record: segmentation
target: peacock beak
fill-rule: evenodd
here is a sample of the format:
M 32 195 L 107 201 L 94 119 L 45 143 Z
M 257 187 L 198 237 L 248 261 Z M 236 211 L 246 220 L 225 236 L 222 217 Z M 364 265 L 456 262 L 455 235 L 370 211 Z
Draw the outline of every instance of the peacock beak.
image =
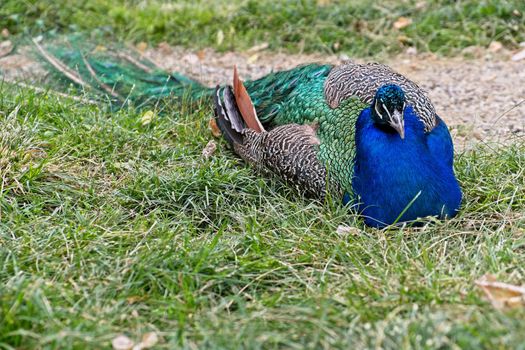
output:
M 404 139 L 405 135 L 403 113 L 397 110 L 394 110 L 393 114 L 391 116 L 389 123 L 392 128 L 397 131 L 401 138 L 402 139 Z

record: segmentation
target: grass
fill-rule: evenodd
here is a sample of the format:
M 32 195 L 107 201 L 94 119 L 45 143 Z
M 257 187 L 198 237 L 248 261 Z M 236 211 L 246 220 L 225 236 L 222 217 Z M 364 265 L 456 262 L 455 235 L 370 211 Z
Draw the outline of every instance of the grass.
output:
M 146 332 L 155 331 L 161 338 L 157 348 L 214 349 L 229 348 L 404 348 L 423 349 L 438 348 L 493 349 L 522 348 L 525 341 L 524 308 L 502 313 L 483 300 L 473 282 L 485 273 L 493 273 L 502 281 L 519 284 L 525 279 L 525 143 L 492 149 L 482 147 L 457 156 L 456 171 L 465 192 L 464 206 L 458 218 L 417 229 L 376 230 L 364 227 L 354 213 L 335 204 L 323 205 L 303 198 L 282 184 L 259 176 L 235 158 L 220 141 L 217 152 L 207 161 L 200 154 L 211 137 L 207 127 L 209 106 L 190 109 L 185 104 L 143 126 L 140 113 L 130 109 L 111 114 L 103 108 L 3 84 L 0 88 L 0 158 L 2 162 L 0 196 L 0 348 L 111 348 L 111 339 L 122 333 L 137 341 Z M 337 227 L 342 224 L 356 228 L 347 235 L 337 234 Z
M 160 337 L 158 348 L 208 349 L 328 348 L 445 349 L 525 349 L 524 308 L 501 313 L 484 300 L 473 282 L 488 272 L 505 282 L 521 285 L 525 278 L 525 143 L 519 139 L 506 146 L 485 145 L 456 156 L 456 172 L 466 195 L 459 217 L 420 228 L 367 229 L 353 212 L 334 203 L 311 202 L 277 181 L 259 176 L 231 154 L 220 140 L 216 153 L 208 160 L 200 155 L 211 137 L 206 125 L 211 113 L 209 106 L 168 105 L 170 112 L 143 126 L 142 113 L 129 108 L 112 114 L 108 109 L 0 82 L 0 349 L 60 349 L 111 348 L 111 340 L 121 333 L 136 341 L 147 332 L 155 331 Z M 450 56 L 471 45 L 486 46 L 495 39 L 514 49 L 525 38 L 523 1 L 475 1 L 385 2 L 373 6 L 364 1 L 245 1 L 187 2 L 74 0 L 66 2 L 4 0 L 0 9 L 0 25 L 15 35 L 81 31 L 112 32 L 117 38 L 156 44 L 163 41 L 195 48 L 211 46 L 219 50 L 243 49 L 268 41 L 271 50 L 341 52 L 361 57 L 399 52 L 409 46 Z M 412 24 L 398 31 L 391 26 L 401 15 L 412 19 Z M 338 225 L 351 226 L 350 233 L 338 234 Z
M 386 1 L 376 4 L 364 0 L 346 1 L 324 0 L 280 1 L 264 0 L 226 1 L 184 0 L 175 2 L 127 0 L 73 0 L 65 2 L 46 0 L 4 0 L 0 10 L 0 29 L 4 27 L 14 34 L 25 34 L 36 35 L 53 31 L 65 32 L 90 31 L 115 34 L 119 38 L 137 42 L 144 41 L 154 44 L 164 42 L 196 48 L 213 47 L 219 50 L 243 50 L 266 41 L 273 50 L 299 51 L 332 53 L 340 52 L 359 57 L 366 57 L 400 52 L 411 46 L 417 48 L 420 52 L 429 51 L 444 55 L 453 55 L 470 46 L 487 46 L 493 41 L 499 41 L 511 49 L 517 48 L 519 43 L 525 41 L 525 5 L 522 0 L 472 0 L 454 1 L 444 0 L 422 1 Z M 412 20 L 411 24 L 398 30 L 392 26 L 401 16 Z

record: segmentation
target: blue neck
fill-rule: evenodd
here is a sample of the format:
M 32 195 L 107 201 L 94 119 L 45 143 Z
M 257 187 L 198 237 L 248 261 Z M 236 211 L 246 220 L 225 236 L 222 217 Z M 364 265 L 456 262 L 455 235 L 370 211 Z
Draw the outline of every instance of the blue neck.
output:
M 435 151 L 435 144 L 440 143 L 447 145 L 450 140 L 450 136 L 446 127 L 440 129 L 440 133 L 432 136 L 432 144 L 429 145 L 429 135 L 424 132 L 423 125 L 411 107 L 407 106 L 404 111 L 405 129 L 405 137 L 404 141 L 395 131 L 378 127 L 372 120 L 370 108 L 365 109 L 360 115 L 356 124 L 356 153 L 354 175 L 352 186 L 367 225 L 381 227 L 395 222 L 410 221 L 426 216 L 451 217 L 455 215 L 461 203 L 461 191 L 453 172 L 452 163 L 447 157 Z

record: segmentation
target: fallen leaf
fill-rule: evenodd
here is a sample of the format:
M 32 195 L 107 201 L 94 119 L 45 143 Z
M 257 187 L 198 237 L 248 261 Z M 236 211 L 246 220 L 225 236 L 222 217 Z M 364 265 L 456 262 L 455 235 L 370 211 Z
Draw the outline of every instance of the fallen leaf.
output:
M 403 44 L 409 44 L 413 41 L 410 38 L 404 35 L 399 35 L 397 38 L 398 41 Z
M 513 60 L 511 61 L 519 61 L 525 59 L 525 49 L 513 55 L 511 59 Z
M 254 63 L 258 60 L 259 56 L 258 54 L 253 54 L 255 55 L 251 55 L 247 60 L 248 65 L 249 64 L 253 64 Z
M 102 45 L 97 45 L 93 51 L 94 52 L 103 52 L 107 51 L 107 47 L 106 47 Z
M 483 139 L 483 135 L 478 131 L 474 131 L 472 134 L 472 136 L 478 140 L 482 140 Z
M 203 61 L 205 59 L 206 55 L 206 54 L 205 50 L 199 50 L 196 54 L 200 61 Z
M 462 51 L 462 54 L 469 56 L 477 57 L 481 57 L 484 52 L 484 50 L 482 47 L 478 46 L 467 46 L 469 47 L 465 47 Z
M 414 8 L 417 10 L 421 10 L 423 9 L 427 6 L 427 2 L 425 1 L 419 1 L 415 4 Z
M 361 232 L 358 228 L 354 227 L 347 226 L 343 225 L 339 225 L 337 228 L 336 233 L 341 236 L 355 235 L 359 235 Z
M 358 20 L 356 20 L 353 25 L 354 29 L 358 32 L 362 32 L 366 30 L 368 27 L 368 22 L 364 20 L 360 19 Z
M 158 340 L 158 337 L 156 333 L 154 332 L 148 332 L 143 335 L 141 343 L 142 343 L 142 348 L 148 348 L 152 347 L 157 344 Z
M 205 147 L 202 152 L 202 156 L 206 159 L 210 158 L 216 150 L 217 146 L 217 145 L 214 140 L 210 140 Z
M 11 41 L 7 40 L 6 41 L 0 42 L 0 57 L 2 57 L 6 56 L 12 51 L 13 47 L 13 45 Z
M 159 49 L 162 54 L 165 55 L 171 54 L 171 46 L 166 42 L 164 41 L 160 43 L 159 42 L 158 47 Z
M 131 296 L 127 298 L 126 299 L 127 303 L 131 305 L 144 300 L 144 297 L 142 296 L 138 296 L 134 295 L 136 296 Z
M 525 306 L 525 287 L 522 287 L 496 281 L 495 277 L 488 274 L 483 276 L 474 283 L 482 289 L 486 297 L 490 301 L 494 308 L 501 310 L 502 309 L 521 307 Z
M 489 46 L 488 49 L 489 52 L 495 53 L 499 51 L 503 48 L 503 44 L 501 42 L 497 41 L 492 41 Z
M 265 50 L 266 49 L 269 47 L 269 43 L 265 42 L 260 44 L 259 44 L 252 47 L 247 50 L 246 52 L 250 54 L 250 53 L 254 53 Z
M 7 28 L 3 28 L 1 32 L 2 37 L 6 38 L 10 36 L 10 33 L 8 29 Z
M 155 113 L 153 111 L 149 110 L 142 115 L 141 120 L 141 124 L 144 126 L 148 125 L 152 122 L 155 117 Z
M 223 43 L 224 39 L 224 33 L 220 28 L 217 33 L 217 45 L 221 45 Z
M 128 337 L 124 335 L 119 335 L 112 340 L 112 345 L 113 349 L 118 350 L 129 350 L 133 348 L 134 344 L 134 342 Z
M 220 137 L 222 133 L 218 126 L 216 121 L 215 118 L 210 118 L 209 123 L 209 127 L 213 136 L 216 137 Z
M 400 17 L 393 23 L 393 27 L 398 30 L 404 28 L 408 26 L 412 23 L 412 20 L 410 18 L 404 17 Z
M 199 56 L 193 53 L 188 53 L 182 57 L 183 60 L 187 62 L 191 65 L 198 65 L 200 61 Z
M 136 49 L 141 53 L 144 53 L 146 50 L 148 46 L 149 45 L 145 42 L 140 42 L 136 45 Z

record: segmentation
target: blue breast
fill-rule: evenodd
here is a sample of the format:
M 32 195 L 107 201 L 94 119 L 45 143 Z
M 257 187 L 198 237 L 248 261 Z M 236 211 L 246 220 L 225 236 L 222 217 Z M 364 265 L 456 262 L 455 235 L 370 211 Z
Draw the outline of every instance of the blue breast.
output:
M 457 212 L 461 203 L 462 194 L 453 170 L 453 146 L 449 132 L 444 122 L 440 120 L 438 125 L 429 133 L 425 133 L 423 125 L 409 105 L 404 111 L 405 129 L 405 139 L 401 139 L 397 132 L 379 128 L 372 122 L 369 108 L 362 112 L 356 124 L 356 154 L 353 180 L 354 200 L 345 195 L 344 201 L 356 201 L 367 225 L 381 227 L 396 222 L 411 221 L 424 216 L 453 217 Z

